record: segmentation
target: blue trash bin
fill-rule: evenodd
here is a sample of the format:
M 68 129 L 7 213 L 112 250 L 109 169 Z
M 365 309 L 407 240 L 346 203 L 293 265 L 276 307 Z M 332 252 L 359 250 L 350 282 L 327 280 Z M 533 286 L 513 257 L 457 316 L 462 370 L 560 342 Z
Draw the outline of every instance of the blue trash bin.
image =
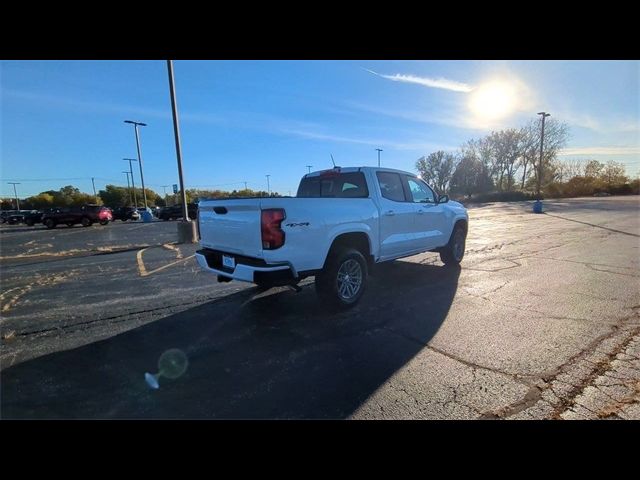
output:
M 153 218 L 153 217 L 152 213 L 147 210 L 145 211 L 143 211 L 141 215 L 142 217 L 143 222 L 146 223 L 152 222 Z
M 542 213 L 542 202 L 539 200 L 537 200 L 533 205 L 533 212 L 538 214 Z

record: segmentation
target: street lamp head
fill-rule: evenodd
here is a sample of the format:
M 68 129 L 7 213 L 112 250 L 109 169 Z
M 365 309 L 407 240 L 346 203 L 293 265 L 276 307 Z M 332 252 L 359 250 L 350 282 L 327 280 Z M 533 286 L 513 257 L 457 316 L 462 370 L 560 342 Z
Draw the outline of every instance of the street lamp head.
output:
M 125 120 L 124 123 L 127 123 L 142 126 L 147 126 L 147 124 L 140 122 L 133 121 L 129 120 Z
M 123 158 L 124 161 L 137 161 L 135 162 L 139 161 L 137 159 L 129 158 Z
M 543 115 L 545 117 L 551 116 L 551 114 L 544 112 L 538 112 L 538 115 Z

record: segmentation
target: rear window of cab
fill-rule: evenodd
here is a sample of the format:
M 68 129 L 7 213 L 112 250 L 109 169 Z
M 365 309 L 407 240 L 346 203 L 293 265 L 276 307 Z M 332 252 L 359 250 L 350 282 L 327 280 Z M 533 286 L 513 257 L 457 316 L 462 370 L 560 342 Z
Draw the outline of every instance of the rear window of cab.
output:
M 302 198 L 365 198 L 369 196 L 366 180 L 362 172 L 336 173 L 330 171 L 319 176 L 306 177 L 302 179 L 297 192 L 297 197 Z

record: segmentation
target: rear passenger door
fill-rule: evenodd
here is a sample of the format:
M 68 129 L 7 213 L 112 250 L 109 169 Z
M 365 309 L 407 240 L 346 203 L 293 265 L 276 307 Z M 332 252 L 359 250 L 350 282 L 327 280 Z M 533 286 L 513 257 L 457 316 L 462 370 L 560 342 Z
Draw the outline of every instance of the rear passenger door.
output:
M 380 190 L 380 218 L 379 222 L 380 238 L 380 258 L 384 260 L 401 256 L 416 249 L 413 221 L 415 212 L 413 203 L 408 203 L 406 198 L 401 175 L 394 172 L 377 171 L 376 174 L 378 186 Z
M 437 203 L 437 194 L 424 182 L 420 179 L 412 176 L 404 175 L 404 185 L 414 210 L 413 221 L 413 230 L 415 234 L 416 242 L 416 248 L 424 250 L 429 250 L 443 245 L 446 241 L 444 238 L 446 231 L 447 222 L 443 205 Z

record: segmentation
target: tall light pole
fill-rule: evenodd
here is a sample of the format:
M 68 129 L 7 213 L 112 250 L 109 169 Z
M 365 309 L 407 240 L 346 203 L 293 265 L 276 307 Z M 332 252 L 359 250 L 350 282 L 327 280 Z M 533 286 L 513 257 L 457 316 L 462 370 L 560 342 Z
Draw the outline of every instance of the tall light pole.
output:
M 542 117 L 541 135 L 540 152 L 539 169 L 537 187 L 537 192 L 538 200 L 541 200 L 541 184 L 543 172 L 543 152 L 544 136 L 545 118 L 552 115 L 545 112 L 538 112 L 538 115 L 541 115 Z
M 247 188 L 247 183 L 249 183 L 245 181 L 243 182 L 244 184 L 244 189 L 245 191 L 249 188 Z
M 129 161 L 130 167 L 131 178 L 133 197 L 134 203 L 134 207 L 137 208 L 137 199 L 135 191 L 135 185 L 133 172 L 132 167 L 132 163 L 130 162 L 137 161 L 136 159 L 126 158 L 122 159 L 125 161 Z
M 124 120 L 125 123 L 133 124 L 135 132 L 137 149 L 138 159 L 140 170 L 142 187 L 144 202 L 144 206 L 147 210 L 147 202 L 143 174 L 143 169 L 141 153 L 139 137 L 138 126 L 147 126 L 147 124 L 141 122 L 137 122 L 129 120 Z
M 378 152 L 378 167 L 380 167 L 380 152 L 384 151 L 383 150 L 379 148 L 374 149 Z
M 180 137 L 179 128 L 179 123 L 175 91 L 173 65 L 172 60 L 167 60 L 169 82 L 172 109 L 175 143 L 180 187 L 182 197 L 183 209 L 183 219 L 188 222 L 189 220 L 186 193 L 184 186 L 182 162 Z
M 17 194 L 16 185 L 21 184 L 20 182 L 7 182 L 8 184 L 12 184 L 14 189 L 14 193 L 16 201 L 16 209 L 19 210 L 19 200 Z
M 270 175 L 266 175 L 268 188 L 268 196 L 270 196 Z
M 308 168 L 308 173 L 312 172 L 311 171 L 311 167 L 312 169 L 313 165 L 309 165 L 305 166 Z
M 198 223 L 190 220 L 188 212 L 187 197 L 184 182 L 181 148 L 177 102 L 176 97 L 173 64 L 172 60 L 167 60 L 168 78 L 169 82 L 172 111 L 177 162 L 182 200 L 183 208 L 183 221 L 178 223 L 177 227 L 178 231 L 178 242 L 183 243 L 197 243 L 199 234 Z

